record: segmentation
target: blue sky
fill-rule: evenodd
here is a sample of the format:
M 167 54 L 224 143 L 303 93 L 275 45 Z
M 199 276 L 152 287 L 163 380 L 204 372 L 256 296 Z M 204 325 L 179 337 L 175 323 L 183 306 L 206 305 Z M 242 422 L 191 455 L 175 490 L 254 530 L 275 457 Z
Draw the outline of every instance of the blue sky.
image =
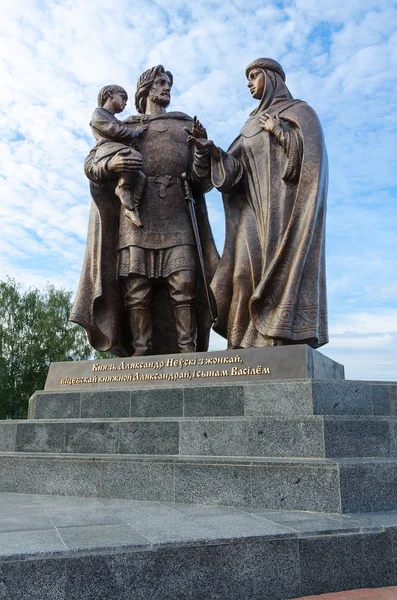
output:
M 397 380 L 397 16 L 397 3 L 387 0 L 298 0 L 282 2 L 262 0 L 197 1 L 163 0 L 121 0 L 114 4 L 101 0 L 16 0 L 0 3 L 0 79 L 3 85 L 0 103 L 0 215 L 2 233 L 0 243 L 0 280 L 9 275 L 28 286 L 43 287 L 47 282 L 76 291 L 84 252 L 89 206 L 88 184 L 83 173 L 83 160 L 93 143 L 88 125 L 99 88 L 113 82 L 124 86 L 133 98 L 137 78 L 144 69 L 160 63 L 175 74 L 171 109 L 199 115 L 212 139 L 226 150 L 255 105 L 246 87 L 245 66 L 262 55 L 274 58 L 283 65 L 292 95 L 307 101 L 318 112 L 325 131 L 330 163 L 327 234 L 328 297 L 331 343 L 320 351 L 345 364 L 348 378 Z M 220 252 L 223 244 L 223 215 L 220 195 L 215 190 L 208 195 L 210 218 Z M 212 348 L 224 348 L 223 339 L 213 336 Z M 123 115 L 134 112 L 131 100 Z

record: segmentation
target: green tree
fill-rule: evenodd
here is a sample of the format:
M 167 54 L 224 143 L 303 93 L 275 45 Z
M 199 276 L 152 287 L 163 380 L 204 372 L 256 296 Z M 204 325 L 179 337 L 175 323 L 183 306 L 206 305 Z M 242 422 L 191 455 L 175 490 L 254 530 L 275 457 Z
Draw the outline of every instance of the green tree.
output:
M 0 419 L 11 418 L 24 418 L 27 414 L 28 400 L 35 390 L 43 389 L 50 363 L 56 361 L 84 360 L 92 356 L 92 349 L 88 343 L 85 333 L 81 328 L 68 322 L 68 317 L 71 307 L 72 292 L 55 288 L 49 284 L 43 292 L 33 287 L 23 293 L 19 284 L 13 279 L 0 282 Z

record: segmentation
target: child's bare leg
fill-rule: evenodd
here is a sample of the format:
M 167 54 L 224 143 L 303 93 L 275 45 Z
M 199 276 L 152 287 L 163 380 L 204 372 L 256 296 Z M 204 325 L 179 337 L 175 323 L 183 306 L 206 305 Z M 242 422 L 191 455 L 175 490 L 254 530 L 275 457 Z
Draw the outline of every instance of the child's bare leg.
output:
M 135 187 L 137 179 L 137 173 L 131 172 L 123 172 L 119 179 L 118 184 L 115 190 L 116 195 L 119 197 L 122 204 L 127 210 L 126 216 L 138 227 L 143 227 L 138 211 L 139 203 L 135 194 Z

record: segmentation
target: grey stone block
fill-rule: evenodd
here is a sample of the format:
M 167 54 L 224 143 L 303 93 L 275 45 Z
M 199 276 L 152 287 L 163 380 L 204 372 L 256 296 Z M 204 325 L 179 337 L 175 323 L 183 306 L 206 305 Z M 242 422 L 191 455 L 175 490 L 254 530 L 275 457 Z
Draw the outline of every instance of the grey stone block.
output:
M 362 587 L 367 588 L 376 588 L 396 585 L 397 581 L 396 574 L 396 566 L 394 562 L 392 542 L 392 539 L 388 532 L 382 532 L 378 533 L 369 533 L 362 536 L 363 542 L 363 574 Z
M 67 575 L 66 596 L 67 600 L 138 600 L 189 600 L 191 584 L 189 574 L 191 566 L 191 559 L 185 548 L 161 549 L 156 552 L 146 552 L 124 553 L 103 556 L 99 555 L 77 559 L 68 560 Z
M 342 420 L 324 419 L 324 428 L 325 450 L 327 457 L 386 457 L 390 456 L 390 426 L 388 421 L 378 421 L 367 419 L 344 419 Z
M 2 563 L 0 567 L 0 598 L 3 600 L 68 600 L 65 594 L 66 574 L 66 560 L 45 560 L 17 561 Z
M 244 414 L 243 399 L 243 385 L 235 385 L 204 387 L 188 387 L 184 389 L 184 416 L 195 416 L 199 417 L 212 416 L 239 416 Z
M 122 454 L 165 454 L 167 455 L 178 454 L 179 448 L 179 423 L 170 421 L 159 422 L 142 422 L 120 423 L 120 431 L 119 452 Z
M 248 432 L 248 446 L 247 453 L 251 456 L 280 457 L 324 457 L 324 448 L 323 427 L 322 418 L 313 418 L 304 420 L 302 419 L 285 419 L 279 418 L 253 419 L 249 419 L 247 424 Z
M 130 391 L 122 391 L 115 390 L 111 391 L 99 391 L 81 392 L 81 418 L 121 418 L 130 416 Z
M 246 437 L 246 425 L 244 420 L 235 421 L 235 420 L 216 421 L 206 420 L 196 420 L 192 421 L 181 421 L 180 426 L 180 438 L 179 451 L 181 455 L 186 455 L 243 456 L 247 454 Z
M 312 397 L 311 381 L 292 381 L 288 382 L 276 382 L 248 384 L 244 386 L 244 393 L 245 415 L 250 416 L 265 416 L 269 415 L 292 416 L 304 416 L 313 414 Z
M 96 495 L 108 498 L 122 498 L 136 500 L 163 501 L 174 501 L 174 465 L 163 463 L 139 462 L 120 461 L 120 462 L 112 461 L 103 465 L 101 493 Z
M 390 408 L 390 414 L 393 416 L 397 416 L 397 385 L 391 384 L 389 387 Z
M 19 422 L 17 427 L 16 442 L 16 452 L 53 452 L 58 453 L 64 451 L 65 437 L 65 423 L 40 423 L 31 421 L 25 423 Z
M 370 389 L 371 389 L 373 412 L 374 415 L 390 415 L 390 393 L 389 395 L 390 386 L 387 384 L 375 384 L 371 383 Z
M 88 460 L 69 461 L 65 460 L 43 460 L 28 457 L 12 459 L 0 456 L 0 491 L 45 494 L 52 494 L 76 496 L 99 496 L 101 465 Z
M 302 596 L 345 590 L 361 588 L 364 574 L 362 535 L 339 535 L 307 538 L 299 540 L 301 572 Z
M 0 422 L 0 452 L 12 452 L 15 450 L 16 440 L 17 423 L 14 423 L 10 421 Z
M 340 485 L 342 505 L 342 512 L 347 513 L 397 510 L 397 466 L 396 462 L 386 460 L 355 462 L 352 461 L 348 463 L 341 461 L 340 468 Z
M 229 465 L 222 466 L 218 465 L 211 465 L 177 464 L 175 467 L 175 502 L 188 503 L 217 504 L 244 506 L 250 505 L 251 500 L 250 481 L 250 468 L 245 466 Z
M 37 392 L 34 407 L 34 414 L 29 416 L 36 419 L 55 419 L 80 418 L 80 392 L 52 392 L 54 393 Z
M 105 453 L 115 454 L 118 450 L 118 431 L 119 423 L 103 422 L 77 423 L 71 423 L 66 423 L 65 446 L 65 451 L 69 453 Z
M 183 416 L 183 388 L 168 388 L 170 389 L 131 390 L 131 417 L 174 417 Z
M 320 381 L 312 380 L 312 387 L 314 414 L 323 415 L 336 415 L 340 414 L 355 415 L 372 415 L 371 391 L 369 383 L 354 381 Z
M 289 539 L 281 541 L 238 543 L 208 547 L 198 547 L 187 551 L 194 560 L 192 571 L 192 599 L 197 600 L 207 600 L 211 598 L 234 600 L 255 600 L 291 598 L 300 596 L 298 540 Z
M 281 463 L 274 463 L 266 466 L 260 465 L 253 465 L 251 470 L 252 484 L 252 506 L 272 509 L 291 510 L 302 510 L 326 512 L 341 512 L 340 502 L 338 474 L 336 466 L 322 465 L 288 465 Z

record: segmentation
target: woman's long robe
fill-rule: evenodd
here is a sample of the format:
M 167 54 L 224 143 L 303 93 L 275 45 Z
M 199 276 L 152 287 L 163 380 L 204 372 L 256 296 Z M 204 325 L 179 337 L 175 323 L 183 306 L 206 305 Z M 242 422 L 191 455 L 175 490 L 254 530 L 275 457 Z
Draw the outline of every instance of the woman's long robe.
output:
M 316 113 L 304 102 L 285 97 L 271 103 L 263 110 L 250 117 L 226 154 L 222 152 L 219 160 L 212 159 L 212 182 L 222 192 L 226 216 L 226 235 L 224 251 L 211 286 L 217 303 L 218 319 L 215 330 L 228 339 L 228 347 L 233 348 L 259 347 L 273 345 L 277 339 L 286 344 L 306 343 L 316 348 L 328 342 L 325 267 L 325 226 L 328 173 L 327 157 L 322 130 Z M 264 113 L 280 116 L 282 130 L 276 135 L 265 131 L 259 124 L 259 117 Z

